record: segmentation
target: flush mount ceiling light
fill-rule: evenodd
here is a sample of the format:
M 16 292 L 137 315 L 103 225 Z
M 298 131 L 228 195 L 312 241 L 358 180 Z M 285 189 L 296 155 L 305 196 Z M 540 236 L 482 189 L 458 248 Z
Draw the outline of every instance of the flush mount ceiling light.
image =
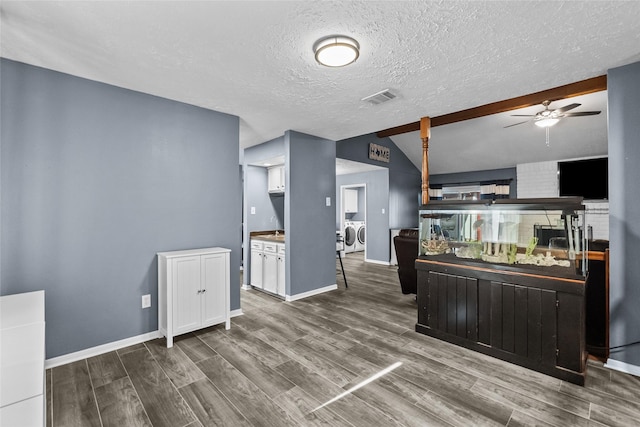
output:
M 320 39 L 315 43 L 313 48 L 316 60 L 319 64 L 330 67 L 341 67 L 353 63 L 359 56 L 359 44 L 355 39 L 345 36 L 331 36 Z

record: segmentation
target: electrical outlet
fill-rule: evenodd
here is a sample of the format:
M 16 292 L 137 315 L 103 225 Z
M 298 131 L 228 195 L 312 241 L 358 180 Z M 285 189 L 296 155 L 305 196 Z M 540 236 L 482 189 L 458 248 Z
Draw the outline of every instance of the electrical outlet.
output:
M 150 294 L 148 294 L 142 296 L 142 308 L 149 308 L 151 305 L 151 298 Z

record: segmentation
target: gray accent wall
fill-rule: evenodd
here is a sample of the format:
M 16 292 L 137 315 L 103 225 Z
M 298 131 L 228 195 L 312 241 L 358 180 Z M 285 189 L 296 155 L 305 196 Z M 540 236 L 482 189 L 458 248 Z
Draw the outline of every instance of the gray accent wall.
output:
M 388 263 L 390 259 L 390 250 L 389 211 L 389 172 L 387 169 L 359 173 L 340 175 L 336 177 L 336 197 L 339 202 L 340 190 L 343 185 L 366 184 L 366 256 L 367 260 L 378 261 L 384 263 Z M 340 224 L 339 211 L 337 208 L 336 224 Z M 417 221 L 417 206 L 416 208 L 416 223 Z
M 240 308 L 239 274 L 241 231 L 241 209 L 239 165 L 239 118 L 232 116 L 8 60 L 1 58 L 1 164 L 0 293 L 4 295 L 44 289 L 46 297 L 46 357 L 51 358 L 158 330 L 157 252 L 201 247 L 218 246 L 231 248 L 231 310 Z M 151 293 L 152 308 L 141 309 L 141 297 Z
M 640 341 L 640 271 L 638 267 L 638 256 L 640 248 L 640 195 L 637 186 L 640 181 L 640 109 L 640 62 L 609 70 L 607 78 L 608 96 L 609 215 L 610 253 L 610 346 L 625 346 L 611 351 L 610 358 L 622 362 L 640 367 L 640 344 L 628 346 L 628 344 Z
M 336 177 L 335 172 L 336 142 L 293 131 L 287 131 L 284 136 L 285 142 L 285 215 L 286 273 L 287 295 L 294 296 L 336 284 L 335 195 Z M 331 206 L 326 206 L 326 197 L 331 198 Z
M 375 199 L 384 201 L 385 208 L 384 221 L 381 217 L 374 223 L 367 219 L 367 258 L 386 263 L 390 261 L 390 229 L 411 228 L 418 226 L 418 213 L 419 201 L 418 196 L 421 190 L 421 173 L 390 138 L 378 138 L 374 133 L 338 141 L 336 147 L 336 157 L 349 160 L 380 166 L 386 168 L 387 183 L 383 186 L 376 181 L 376 187 Z M 368 159 L 370 142 L 390 148 L 390 162 L 388 163 Z M 374 202 L 380 207 L 366 212 L 375 212 L 376 216 L 381 215 L 382 203 Z M 374 193 L 367 187 L 367 198 L 371 197 Z
M 389 211 L 389 228 L 406 228 L 417 227 L 418 221 L 418 207 L 417 196 L 421 188 L 421 173 L 390 138 L 378 138 L 374 133 L 343 140 L 337 142 L 335 157 L 388 168 L 389 189 L 387 194 Z M 370 142 L 390 148 L 390 162 L 388 163 L 368 159 L 369 147 Z M 389 235 L 389 229 L 385 232 Z

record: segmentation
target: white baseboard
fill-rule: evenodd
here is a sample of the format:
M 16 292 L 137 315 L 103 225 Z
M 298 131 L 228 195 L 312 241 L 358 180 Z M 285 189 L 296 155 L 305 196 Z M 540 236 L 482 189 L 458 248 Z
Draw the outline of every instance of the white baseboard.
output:
M 252 286 L 250 285 L 245 285 L 244 283 L 241 287 L 242 290 L 251 290 L 252 288 Z
M 294 295 L 286 295 L 285 300 L 289 302 L 298 300 L 309 297 L 315 295 L 331 291 L 337 289 L 337 284 L 333 284 L 325 287 L 306 292 Z
M 372 263 L 372 264 L 376 264 L 388 266 L 391 265 L 389 262 L 382 261 L 378 260 L 368 259 L 365 258 L 365 262 Z
M 633 365 L 628 363 L 615 360 L 609 358 L 604 365 L 604 367 L 619 371 L 630 374 L 640 377 L 640 366 Z
M 99 355 L 102 354 L 154 339 L 159 338 L 162 336 L 159 331 L 154 331 L 148 333 L 97 346 L 76 352 L 45 360 L 45 369 L 53 368 L 59 366 Z
M 59 366 L 99 355 L 144 342 L 164 336 L 158 331 L 154 331 L 148 333 L 101 345 L 76 352 L 45 360 L 45 369 L 53 368 Z M 230 312 L 230 317 L 235 317 L 243 315 L 242 309 L 237 309 Z

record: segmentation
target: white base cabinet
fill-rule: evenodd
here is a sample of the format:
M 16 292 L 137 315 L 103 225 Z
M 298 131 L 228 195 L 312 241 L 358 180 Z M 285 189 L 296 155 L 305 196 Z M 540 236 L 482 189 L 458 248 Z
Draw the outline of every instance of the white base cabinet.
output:
M 172 347 L 174 336 L 222 323 L 225 323 L 226 330 L 230 328 L 230 249 L 215 247 L 211 248 L 164 252 L 158 253 L 158 302 L 159 330 L 166 338 L 168 347 Z
M 285 290 L 286 292 L 285 285 L 286 281 L 285 280 L 285 244 L 278 244 L 277 269 L 277 294 L 280 296 L 285 297 Z
M 46 409 L 45 371 L 44 367 L 45 355 L 45 317 L 44 290 L 0 297 L 0 426 L 17 426 L 21 427 L 44 426 Z
M 278 271 L 277 260 L 277 243 L 265 242 L 263 256 L 264 261 L 263 268 L 263 276 L 262 281 L 264 290 L 277 295 L 277 275 Z
M 251 240 L 251 256 L 250 267 L 251 265 L 250 274 L 250 285 L 255 288 L 262 289 L 263 287 L 263 273 L 262 275 L 264 260 L 264 255 L 263 250 L 264 242 L 257 240 Z
M 266 241 L 258 239 L 251 239 L 251 260 L 250 283 L 254 288 L 269 292 L 269 293 L 285 297 L 285 244 Z

